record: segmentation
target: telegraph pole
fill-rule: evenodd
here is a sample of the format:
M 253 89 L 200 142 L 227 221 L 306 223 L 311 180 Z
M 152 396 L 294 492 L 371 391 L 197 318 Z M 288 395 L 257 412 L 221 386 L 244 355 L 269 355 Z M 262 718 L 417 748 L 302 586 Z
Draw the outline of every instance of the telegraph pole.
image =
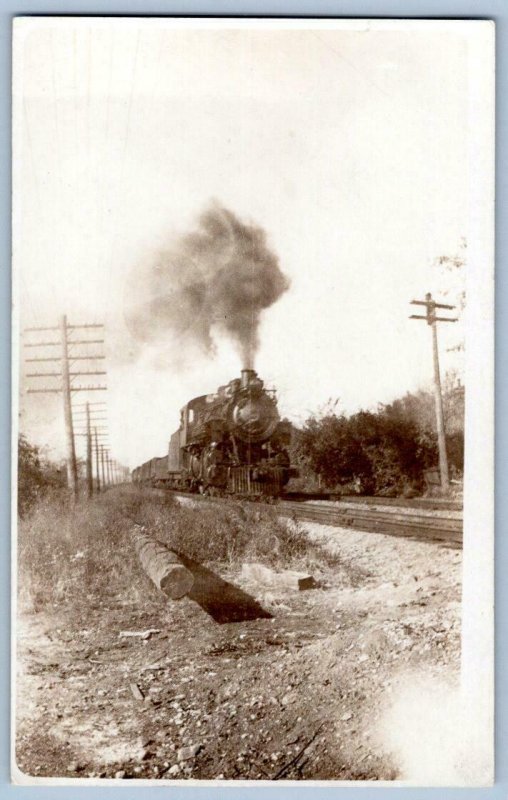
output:
M 437 333 L 437 322 L 456 322 L 457 318 L 436 317 L 436 309 L 454 310 L 455 306 L 437 303 L 433 299 L 430 293 L 426 293 L 424 301 L 412 300 L 412 304 L 425 306 L 427 315 L 411 315 L 410 319 L 424 319 L 431 328 L 433 356 L 435 404 L 438 440 L 441 488 L 444 494 L 449 491 L 449 474 L 446 447 L 445 427 L 444 420 L 440 374 Z
M 71 400 L 71 390 L 68 352 L 67 329 L 67 317 L 63 315 L 60 321 L 60 332 L 62 348 L 62 389 L 64 412 L 66 438 L 67 458 L 67 468 L 68 486 L 76 497 L 77 495 L 77 469 L 73 426 Z
M 107 417 L 106 404 L 100 401 L 96 402 L 87 401 L 86 403 L 73 406 L 73 417 L 81 427 L 78 427 L 76 435 L 88 437 L 90 437 L 90 469 L 92 489 L 93 492 L 95 482 L 95 490 L 100 492 L 100 477 L 99 454 L 98 448 L 99 440 L 103 443 L 107 433 L 107 425 L 102 423 L 107 423 Z M 94 482 L 93 465 L 94 456 L 96 466 Z
M 86 437 L 87 445 L 86 449 L 87 453 L 86 460 L 87 494 L 90 499 L 93 494 L 93 482 L 92 459 L 92 438 L 89 403 L 86 403 L 86 428 L 87 426 Z
M 107 484 L 107 479 L 105 473 L 105 464 L 104 447 L 101 443 L 100 447 L 101 463 L 102 484 L 104 488 L 105 488 Z
M 98 438 L 97 429 L 95 426 L 94 430 L 95 446 L 96 468 L 96 482 L 97 492 L 100 493 L 101 488 L 99 464 L 99 451 Z
M 77 345 L 101 344 L 105 339 L 90 339 L 74 340 L 69 337 L 69 331 L 76 329 L 104 328 L 103 324 L 92 324 L 72 325 L 68 323 L 66 315 L 62 315 L 58 326 L 29 328 L 24 332 L 37 332 L 56 331 L 60 334 L 54 336 L 54 340 L 25 342 L 25 347 L 29 348 L 38 347 L 60 347 L 61 355 L 54 355 L 55 350 L 50 350 L 51 355 L 44 357 L 27 358 L 26 362 L 55 362 L 60 363 L 60 370 L 53 372 L 43 372 L 27 373 L 27 378 L 60 378 L 60 386 L 46 386 L 42 388 L 29 388 L 27 393 L 61 393 L 63 400 L 64 420 L 67 457 L 67 476 L 68 486 L 76 498 L 78 493 L 78 481 L 71 398 L 73 392 L 104 390 L 108 387 L 99 385 L 74 386 L 73 381 L 75 377 L 107 374 L 102 370 L 81 370 L 71 371 L 71 364 L 79 360 L 93 361 L 104 358 L 102 354 L 78 353 L 71 353 L 69 349 Z

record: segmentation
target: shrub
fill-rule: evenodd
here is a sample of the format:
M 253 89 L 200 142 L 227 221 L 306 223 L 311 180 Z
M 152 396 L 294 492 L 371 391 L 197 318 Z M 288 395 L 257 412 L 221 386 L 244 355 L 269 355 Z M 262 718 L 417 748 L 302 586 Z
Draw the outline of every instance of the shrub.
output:
M 405 418 L 396 406 L 380 407 L 377 413 L 363 411 L 349 417 L 329 411 L 322 416 L 309 418 L 299 436 L 299 450 L 302 458 L 307 459 L 315 473 L 320 476 L 324 485 L 331 488 L 356 483 L 364 493 L 374 494 L 402 492 L 409 486 L 423 488 L 423 471 L 433 464 L 437 458 L 435 438 L 426 431 L 421 431 L 414 422 Z
M 20 435 L 18 441 L 18 512 L 21 517 L 26 516 L 36 501 L 48 491 L 65 486 L 65 477 L 59 467 L 43 458 L 40 448 L 29 443 L 24 435 Z

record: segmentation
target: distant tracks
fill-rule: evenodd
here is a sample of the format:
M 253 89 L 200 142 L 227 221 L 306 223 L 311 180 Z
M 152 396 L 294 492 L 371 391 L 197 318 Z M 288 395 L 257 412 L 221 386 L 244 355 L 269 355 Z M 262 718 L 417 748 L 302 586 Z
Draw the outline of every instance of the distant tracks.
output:
M 389 506 L 386 510 L 365 508 L 355 505 L 306 503 L 282 500 L 275 508 L 298 520 L 315 522 L 329 526 L 346 527 L 374 533 L 380 533 L 414 539 L 438 542 L 452 548 L 462 548 L 462 519 L 441 516 L 421 515 L 412 513 L 401 507 Z

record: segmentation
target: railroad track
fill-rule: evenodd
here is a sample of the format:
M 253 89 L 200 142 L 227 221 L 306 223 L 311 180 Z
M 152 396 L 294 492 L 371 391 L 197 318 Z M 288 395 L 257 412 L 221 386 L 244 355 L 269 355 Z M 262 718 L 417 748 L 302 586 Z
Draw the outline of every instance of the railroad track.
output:
M 441 498 L 425 497 L 408 498 L 400 497 L 393 498 L 358 495 L 342 495 L 331 492 L 327 493 L 288 492 L 284 496 L 285 499 L 299 501 L 313 500 L 320 501 L 336 501 L 350 504 L 371 505 L 404 508 L 440 511 L 462 511 L 463 506 L 461 501 Z
M 277 510 L 281 510 L 286 515 L 302 521 L 309 521 L 336 527 L 347 527 L 369 532 L 374 532 L 414 539 L 434 541 L 453 548 L 462 548 L 462 518 L 445 516 L 422 515 L 401 507 L 390 506 L 385 509 L 372 509 L 353 504 L 306 503 L 283 500 L 277 504 Z
M 275 505 L 249 501 L 249 505 L 255 508 L 266 507 L 273 509 L 282 516 L 305 522 L 313 522 L 335 527 L 345 527 L 373 533 L 379 533 L 424 541 L 433 541 L 450 548 L 458 549 L 462 547 L 463 520 L 462 515 L 448 516 L 418 513 L 418 509 L 401 507 L 390 505 L 385 508 L 371 508 L 348 502 L 326 503 L 279 500 Z M 173 495 L 199 502 L 217 503 L 226 502 L 223 498 L 214 498 L 174 491 Z M 160 496 L 167 496 L 167 490 L 160 489 L 150 490 Z

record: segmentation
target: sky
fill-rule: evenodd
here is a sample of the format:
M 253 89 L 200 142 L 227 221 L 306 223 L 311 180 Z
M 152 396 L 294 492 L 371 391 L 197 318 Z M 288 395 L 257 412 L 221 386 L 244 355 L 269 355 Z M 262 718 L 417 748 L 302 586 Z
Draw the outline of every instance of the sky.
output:
M 260 227 L 290 286 L 261 317 L 256 369 L 268 386 L 277 388 L 281 413 L 300 424 L 332 398 L 348 414 L 432 385 L 431 332 L 424 322 L 407 318 L 418 309 L 409 303 L 431 291 L 437 299 L 454 304 L 467 271 L 473 187 L 470 178 L 471 126 L 468 23 L 306 23 L 307 27 L 210 23 L 192 26 L 167 20 L 25 19 L 15 23 L 14 98 L 14 300 L 20 335 L 26 327 L 55 325 L 64 312 L 72 324 L 103 323 L 108 391 L 88 395 L 91 401 L 106 401 L 110 448 L 114 458 L 131 467 L 165 451 L 182 405 L 194 396 L 210 392 L 237 375 L 242 366 L 238 351 L 221 329 L 213 329 L 216 352 L 211 356 L 156 327 L 148 340 L 134 339 L 125 319 L 141 300 L 140 279 L 160 255 L 195 228 L 200 215 L 215 203 L 227 209 L 247 225 Z M 64 454 L 62 401 L 58 395 L 26 394 L 40 379 L 26 378 L 27 333 L 20 336 L 20 429 L 57 459 Z M 439 327 L 442 372 L 461 368 L 461 354 L 451 349 L 464 338 L 464 325 L 460 322 Z M 459 255 L 466 266 L 450 271 L 436 265 L 438 257 Z M 89 398 L 82 391 L 74 396 L 77 404 Z

